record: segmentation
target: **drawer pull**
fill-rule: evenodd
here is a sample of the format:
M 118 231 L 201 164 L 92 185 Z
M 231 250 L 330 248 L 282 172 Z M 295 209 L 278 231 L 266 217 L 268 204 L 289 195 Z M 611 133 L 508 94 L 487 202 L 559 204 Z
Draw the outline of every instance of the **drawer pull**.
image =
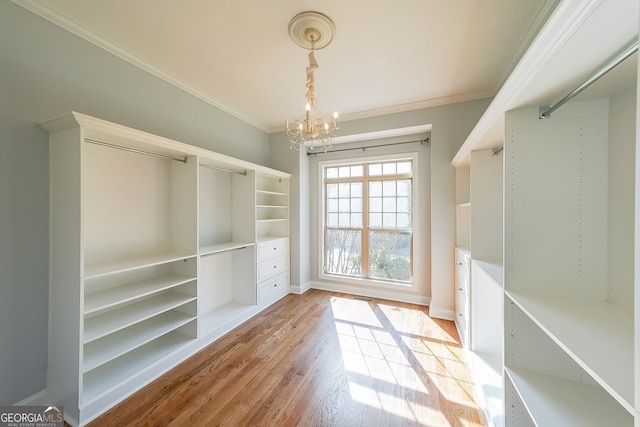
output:
M 459 288 L 459 291 L 463 291 L 463 288 Z

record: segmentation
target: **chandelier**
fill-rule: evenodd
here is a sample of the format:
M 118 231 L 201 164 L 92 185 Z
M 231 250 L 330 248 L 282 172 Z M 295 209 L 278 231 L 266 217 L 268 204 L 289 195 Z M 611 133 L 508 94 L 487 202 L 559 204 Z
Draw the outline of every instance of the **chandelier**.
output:
M 303 146 L 312 151 L 319 147 L 325 151 L 332 146 L 333 139 L 338 129 L 338 112 L 334 113 L 332 117 L 327 117 L 318 109 L 315 91 L 315 84 L 314 73 L 318 66 L 314 53 L 316 49 L 321 49 L 329 45 L 333 38 L 335 27 L 332 21 L 326 16 L 317 12 L 304 12 L 295 16 L 289 23 L 289 34 L 291 39 L 300 46 L 311 51 L 308 56 L 310 65 L 306 68 L 306 105 L 304 110 L 295 116 L 292 122 L 286 121 L 285 126 L 286 132 L 290 142 L 290 147 L 299 150 Z

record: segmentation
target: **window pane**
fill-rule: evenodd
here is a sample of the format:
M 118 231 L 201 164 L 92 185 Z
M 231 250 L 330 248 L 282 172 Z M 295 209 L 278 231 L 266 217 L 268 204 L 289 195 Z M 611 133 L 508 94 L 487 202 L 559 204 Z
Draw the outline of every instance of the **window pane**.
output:
M 380 196 L 382 195 L 382 182 L 376 181 L 369 183 L 369 194 L 371 197 Z
M 359 228 L 363 226 L 362 215 L 362 213 L 352 213 L 351 216 L 351 228 Z
M 386 175 L 391 175 L 396 174 L 396 163 L 386 163 L 384 164 L 383 165 L 383 174 Z
M 338 176 L 338 169 L 333 167 L 331 168 L 327 168 L 326 171 L 326 177 L 330 179 L 331 178 L 337 178 Z
M 354 276 L 361 276 L 361 232 L 352 230 L 327 230 L 325 246 L 325 271 L 330 273 Z
M 350 184 L 348 183 L 340 183 L 339 186 L 339 197 L 342 198 L 350 197 Z
M 398 212 L 411 213 L 411 199 L 407 197 L 398 197 L 398 204 L 397 202 L 398 207 L 397 208 Z
M 383 181 L 383 195 L 386 196 L 395 196 L 396 194 L 396 181 Z
M 336 199 L 328 199 L 327 202 L 327 212 L 337 212 L 338 210 L 338 200 Z
M 330 198 L 337 198 L 338 196 L 338 185 L 336 184 L 327 184 L 327 197 Z
M 394 213 L 389 214 L 384 212 L 383 217 L 383 228 L 395 228 L 396 226 L 396 214 Z
M 362 204 L 362 199 L 360 198 L 355 198 L 351 199 L 351 212 L 362 212 L 363 207 Z
M 396 199 L 392 197 L 384 197 L 383 200 L 383 212 L 389 213 L 392 212 L 396 213 Z
M 397 216 L 397 227 L 400 228 L 409 228 L 411 227 L 410 216 L 409 214 L 399 213 Z
M 402 281 L 407 282 L 411 280 L 411 263 L 410 259 L 411 251 L 411 235 L 407 232 L 385 232 L 371 231 L 369 235 L 369 276 L 375 278 Z
M 375 198 L 370 198 L 369 203 L 369 211 L 372 212 L 382 212 L 382 198 L 378 197 L 373 197 Z
M 371 213 L 369 216 L 369 226 L 372 228 L 381 228 L 382 226 L 382 214 L 378 213 Z
M 351 183 L 351 197 L 362 197 L 363 182 L 357 182 L 355 183 Z
M 410 198 L 406 197 L 401 197 L 397 198 L 397 212 L 410 213 L 411 209 L 410 202 Z
M 331 213 L 327 215 L 327 226 L 330 227 L 337 227 L 338 225 L 338 214 L 334 213 Z
M 397 183 L 397 194 L 400 196 L 410 196 L 411 194 L 411 180 L 398 180 Z
M 350 199 L 339 199 L 339 212 L 342 213 L 349 212 L 350 210 Z
M 412 169 L 411 162 L 398 162 L 397 165 L 397 172 L 398 174 L 402 174 L 411 173 Z
M 375 176 L 377 175 L 381 175 L 382 173 L 382 165 L 380 164 L 370 164 L 369 167 L 369 175 Z
M 358 165 L 354 166 L 351 166 L 351 177 L 362 177 L 363 175 L 363 165 Z
M 342 178 L 350 177 L 350 168 L 349 166 L 339 167 L 339 177 Z
M 339 213 L 338 216 L 338 226 L 347 228 L 350 227 L 350 214 L 346 213 Z

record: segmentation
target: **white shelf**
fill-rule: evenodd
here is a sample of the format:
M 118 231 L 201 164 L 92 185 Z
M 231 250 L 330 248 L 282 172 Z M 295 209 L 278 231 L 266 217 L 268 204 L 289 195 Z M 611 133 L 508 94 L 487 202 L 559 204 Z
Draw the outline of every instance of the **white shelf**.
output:
M 196 297 L 172 292 L 166 292 L 161 294 L 134 304 L 128 305 L 119 309 L 113 310 L 101 315 L 94 317 L 85 320 L 84 337 L 84 343 L 87 344 L 93 341 L 137 323 L 187 303 L 196 299 Z
M 551 426 L 575 427 L 601 426 L 632 427 L 634 423 L 632 415 L 619 405 L 602 388 L 519 369 L 506 369 L 507 379 L 511 381 L 538 427 Z
M 507 295 L 549 336 L 580 366 L 586 371 L 607 391 L 629 409 L 633 408 L 634 388 L 633 378 L 634 364 L 633 356 L 634 352 L 633 313 L 631 309 L 599 301 L 576 300 L 547 295 L 538 295 L 531 293 L 507 291 Z
M 167 274 L 165 275 L 127 284 L 103 291 L 85 295 L 84 314 L 88 314 L 113 306 L 162 291 L 167 290 L 185 283 L 195 280 L 195 277 L 186 276 L 175 274 Z
M 476 259 L 474 259 L 475 264 L 491 277 L 497 286 L 504 288 L 504 269 L 502 265 L 495 263 L 483 261 Z
M 164 264 L 175 261 L 192 258 L 195 254 L 164 253 L 160 254 L 155 254 L 143 257 L 134 258 L 112 263 L 90 266 L 85 266 L 85 279 L 97 278 L 102 276 L 129 271 L 141 268 Z
M 241 249 L 252 246 L 254 246 L 254 242 L 226 242 L 217 244 L 209 245 L 200 247 L 200 251 L 199 255 L 202 256 L 212 255 L 212 254 L 225 252 L 230 250 Z
M 134 376 L 141 374 L 148 368 L 182 347 L 195 338 L 176 332 L 170 332 L 118 358 L 91 371 L 84 376 L 82 401 L 85 405 L 111 388 Z
M 457 205 L 457 207 L 462 208 L 469 208 L 471 207 L 471 203 L 469 202 L 464 202 L 466 203 L 461 203 Z
M 200 317 L 200 329 L 203 333 L 205 335 L 220 327 L 225 323 L 231 321 L 236 317 L 243 314 L 248 310 L 254 307 L 253 305 L 245 304 L 235 301 L 232 301 L 220 306 L 201 316 Z
M 263 208 L 272 209 L 270 208 L 279 209 L 288 209 L 288 206 L 286 205 L 269 205 L 259 204 L 261 205 L 256 205 L 257 208 Z
M 268 219 L 258 219 L 257 222 L 273 222 L 288 221 L 288 218 L 272 218 Z
M 187 323 L 196 319 L 195 316 L 175 311 L 169 311 L 134 325 L 130 327 L 85 345 L 84 350 L 84 356 L 83 371 L 87 372 L 98 367 L 143 345 L 169 332 L 174 330 Z
M 274 191 L 265 190 L 257 189 L 256 192 L 258 194 L 268 195 L 281 196 L 288 196 L 288 194 L 284 192 L 280 192 Z

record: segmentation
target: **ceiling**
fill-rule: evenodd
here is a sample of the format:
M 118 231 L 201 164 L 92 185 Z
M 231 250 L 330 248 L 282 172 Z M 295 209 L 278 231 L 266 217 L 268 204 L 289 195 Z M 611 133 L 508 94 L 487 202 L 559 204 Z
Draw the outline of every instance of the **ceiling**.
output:
M 245 0 L 226 1 L 200 0 L 177 1 L 173 0 L 13 0 L 19 4 L 161 78 L 267 132 L 281 132 L 285 119 L 290 119 L 303 108 L 308 52 L 290 41 L 287 24 L 294 15 L 307 10 L 317 11 L 331 17 L 336 27 L 333 43 L 315 54 L 319 66 L 315 74 L 319 107 L 327 112 L 339 111 L 342 121 L 494 96 L 552 10 L 557 0 L 401 0 L 396 2 L 363 0 L 277 0 L 273 1 Z

